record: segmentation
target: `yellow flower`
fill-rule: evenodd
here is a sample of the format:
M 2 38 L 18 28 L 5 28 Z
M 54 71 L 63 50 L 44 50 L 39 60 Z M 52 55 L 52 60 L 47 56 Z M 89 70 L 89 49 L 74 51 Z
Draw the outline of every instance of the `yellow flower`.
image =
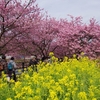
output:
M 70 77 L 70 79 L 76 79 L 76 75 L 74 74 L 72 74 L 68 77 Z
M 93 91 L 89 91 L 89 94 L 92 98 L 94 95 Z
M 17 93 L 17 96 L 16 94 L 15 99 L 18 98 L 19 99 L 22 95 L 22 93 Z
M 11 98 L 7 98 L 6 100 L 13 100 Z
M 33 91 L 30 86 L 25 86 L 23 87 L 21 92 L 24 93 L 31 94 L 29 95 L 33 94 Z
M 87 100 L 87 97 L 85 92 L 81 92 L 77 94 L 79 95 L 78 96 L 79 100 Z
M 31 95 L 32 94 L 34 93 L 32 89 L 31 90 L 30 86 L 26 87 L 28 88 L 27 91 L 27 93 Z
M 56 91 L 60 92 L 61 94 L 63 91 L 60 85 L 56 87 Z
M 78 57 L 74 54 L 73 57 L 74 58 Z
M 81 52 L 81 54 L 83 57 L 85 53 L 83 52 Z
M 70 87 L 74 87 L 74 81 L 70 81 L 69 84 Z
M 74 88 L 74 91 L 77 91 L 78 89 L 79 88 Z
M 49 54 L 50 58 L 52 56 L 54 56 L 54 54 L 55 53 L 51 52 Z
M 12 79 L 11 78 L 10 83 L 14 83 L 16 82 Z
M 32 72 L 33 70 L 31 66 L 30 68 L 29 66 L 28 71 Z
M 26 81 L 27 79 L 28 81 L 30 77 L 27 73 L 25 76 Z
M 53 100 L 59 100 L 56 96 Z
M 50 84 L 54 84 L 56 82 L 53 80 L 54 79 L 50 80 Z
M 70 96 L 70 93 L 66 93 L 65 96 L 68 97 Z
M 4 86 L 7 84 L 4 83 L 2 84 L 0 84 L 0 88 L 6 87 Z
M 18 81 L 16 82 L 15 83 L 15 87 L 12 89 L 15 90 L 17 89 L 20 88 L 21 84 L 22 83 Z
M 64 100 L 71 100 L 69 98 L 65 98 Z
M 35 96 L 34 98 L 30 99 L 27 100 L 41 100 L 39 96 Z
M 56 92 L 52 90 L 49 90 L 50 96 L 53 100 L 55 97 L 57 97 Z
M 51 59 L 51 61 L 57 61 L 56 57 L 52 56 Z
M 91 99 L 94 100 L 98 100 L 95 98 Z
M 70 69 L 66 69 L 68 70 L 66 71 L 70 73 L 72 71 Z
M 74 96 L 76 92 L 74 91 L 72 91 L 72 95 Z

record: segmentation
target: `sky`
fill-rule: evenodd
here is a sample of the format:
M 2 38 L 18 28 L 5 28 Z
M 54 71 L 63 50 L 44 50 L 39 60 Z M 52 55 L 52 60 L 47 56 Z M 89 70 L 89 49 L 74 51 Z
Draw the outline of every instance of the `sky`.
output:
M 83 19 L 82 18 L 83 22 L 88 23 L 91 18 L 95 18 L 96 20 L 96 21 L 100 22 L 100 0 L 36 0 L 37 5 L 38 3 L 39 8 L 43 8 L 44 10 L 42 11 L 46 11 L 49 13 L 47 14 L 51 16 L 52 17 L 56 17 L 54 18 L 58 19 L 62 18 L 70 20 L 69 19 L 69 18 L 68 14 L 73 16 L 75 17 L 79 17 L 80 15 Z

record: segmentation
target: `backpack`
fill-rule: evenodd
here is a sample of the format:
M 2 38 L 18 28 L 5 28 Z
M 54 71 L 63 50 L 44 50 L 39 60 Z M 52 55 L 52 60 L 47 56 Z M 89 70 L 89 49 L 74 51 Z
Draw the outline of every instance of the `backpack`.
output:
M 13 69 L 13 65 L 10 61 L 8 64 L 8 69 Z

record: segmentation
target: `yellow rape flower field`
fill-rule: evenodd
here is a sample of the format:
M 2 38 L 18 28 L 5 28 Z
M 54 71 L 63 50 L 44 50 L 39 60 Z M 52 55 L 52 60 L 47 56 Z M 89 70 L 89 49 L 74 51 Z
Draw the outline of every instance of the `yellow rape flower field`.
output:
M 42 62 L 41 62 L 37 65 L 38 71 L 38 72 L 33 71 L 32 68 L 33 67 L 28 67 L 28 71 L 27 71 L 23 73 L 17 78 L 17 82 L 15 82 L 12 80 L 9 81 L 11 82 L 7 82 L 7 79 L 5 75 L 3 73 L 3 77 L 0 80 L 0 100 L 100 100 L 100 69 L 99 65 L 96 60 L 90 60 L 86 57 L 84 57 L 78 60 L 74 58 L 72 59 L 67 59 L 67 57 L 66 56 L 62 63 L 56 59 L 58 58 L 53 57 L 52 61 L 48 63 Z

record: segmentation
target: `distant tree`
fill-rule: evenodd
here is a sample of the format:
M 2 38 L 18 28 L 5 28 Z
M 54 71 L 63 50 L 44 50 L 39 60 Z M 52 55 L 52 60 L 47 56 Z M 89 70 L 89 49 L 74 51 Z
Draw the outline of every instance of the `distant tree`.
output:
M 56 19 L 48 17 L 47 15 L 45 19 L 44 17 L 38 24 L 37 27 L 33 28 L 30 32 L 30 34 L 28 34 L 29 40 L 28 39 L 28 44 L 26 44 L 27 46 L 25 47 L 29 49 L 27 49 L 28 54 L 30 51 L 30 54 L 37 55 L 38 55 L 42 58 L 41 59 L 45 57 L 48 57 L 50 51 L 51 53 L 51 51 L 54 52 L 54 51 L 57 47 L 56 38 L 57 38 L 58 28 L 57 26 L 59 22 L 57 21 L 56 20 Z
M 66 20 L 61 20 L 60 28 L 58 36 L 59 39 L 58 44 L 60 47 L 64 48 L 64 52 L 65 56 L 71 57 L 74 55 L 72 54 L 80 55 L 83 51 L 85 54 L 86 55 L 90 57 L 96 57 L 100 56 L 100 25 L 95 21 L 97 20 L 92 19 L 90 20 L 90 24 L 88 25 L 82 23 L 81 21 L 81 17 L 76 17 L 75 20 L 72 16 L 72 20 L 69 22 Z M 58 49 L 57 51 L 59 51 Z
M 77 56 L 78 57 L 83 51 L 84 53 L 84 54 L 90 57 L 96 57 L 100 56 L 100 25 L 93 19 L 90 20 L 90 24 L 88 25 L 82 23 L 81 21 L 81 17 L 72 18 L 71 22 L 64 19 L 62 19 L 58 21 L 56 19 L 52 18 L 51 18 L 47 16 L 47 17 L 40 20 L 41 21 L 35 22 L 38 24 L 34 26 L 31 26 L 34 28 L 30 29 L 30 30 L 28 34 L 26 34 L 22 37 L 20 37 L 21 39 L 20 43 L 16 42 L 20 45 L 21 45 L 20 50 L 21 51 L 27 55 L 27 54 L 34 55 L 38 55 L 42 58 L 48 57 L 49 53 L 50 52 L 54 52 L 57 57 L 62 58 L 65 56 L 68 56 L 70 59 L 75 53 Z

